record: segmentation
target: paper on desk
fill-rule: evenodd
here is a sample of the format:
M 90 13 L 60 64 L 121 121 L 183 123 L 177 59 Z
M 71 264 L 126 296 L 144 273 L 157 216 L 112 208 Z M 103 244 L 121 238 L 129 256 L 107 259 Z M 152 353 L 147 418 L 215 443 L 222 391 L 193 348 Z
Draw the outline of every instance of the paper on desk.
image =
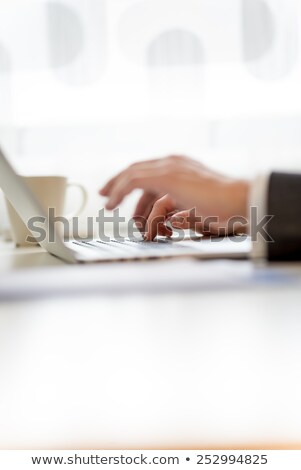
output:
M 129 263 L 118 263 L 74 266 L 66 265 L 13 271 L 3 276 L 0 285 L 0 300 L 8 300 L 29 297 L 88 294 L 137 293 L 187 292 L 191 291 L 225 289 L 251 288 L 263 286 L 269 286 L 274 287 L 301 284 L 301 270 L 294 273 L 287 270 L 269 266 L 261 267 L 246 261 L 224 261 L 164 260 Z

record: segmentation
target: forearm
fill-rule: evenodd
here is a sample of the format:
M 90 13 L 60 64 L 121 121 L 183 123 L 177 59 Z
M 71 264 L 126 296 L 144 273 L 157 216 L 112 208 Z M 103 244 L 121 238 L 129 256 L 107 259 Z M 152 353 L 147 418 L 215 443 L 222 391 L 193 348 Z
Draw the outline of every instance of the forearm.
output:
M 250 231 L 253 243 L 253 249 L 252 253 L 253 257 L 267 258 L 272 261 L 275 260 L 301 260 L 301 175 L 296 174 L 272 173 L 271 175 L 261 176 L 255 179 L 251 187 L 250 196 L 250 211 L 255 211 L 250 218 Z M 258 222 L 264 218 L 271 219 L 266 226 L 266 236 L 257 233 Z
M 268 243 L 268 258 L 271 260 L 301 260 L 301 174 L 272 173 L 269 181 L 267 210 L 274 217 L 269 224 L 269 233 L 275 242 Z

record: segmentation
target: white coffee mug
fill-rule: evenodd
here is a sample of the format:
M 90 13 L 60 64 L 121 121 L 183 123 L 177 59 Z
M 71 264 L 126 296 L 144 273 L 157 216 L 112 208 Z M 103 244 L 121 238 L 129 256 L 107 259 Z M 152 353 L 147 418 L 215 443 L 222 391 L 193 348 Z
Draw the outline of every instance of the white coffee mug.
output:
M 87 202 L 87 193 L 85 189 L 82 185 L 75 183 L 68 183 L 67 177 L 59 176 L 35 176 L 31 177 L 22 177 L 29 188 L 35 196 L 47 215 L 50 209 L 53 209 L 56 217 L 63 217 L 69 220 L 78 215 L 84 210 Z M 8 200 L 6 200 L 9 218 L 12 230 L 12 236 L 16 246 L 32 246 L 38 244 L 27 241 L 28 237 L 32 237 L 31 233 L 16 211 Z M 76 187 L 80 189 L 82 196 L 82 201 L 79 209 L 70 214 L 65 215 L 64 212 L 66 193 L 67 189 L 71 187 Z

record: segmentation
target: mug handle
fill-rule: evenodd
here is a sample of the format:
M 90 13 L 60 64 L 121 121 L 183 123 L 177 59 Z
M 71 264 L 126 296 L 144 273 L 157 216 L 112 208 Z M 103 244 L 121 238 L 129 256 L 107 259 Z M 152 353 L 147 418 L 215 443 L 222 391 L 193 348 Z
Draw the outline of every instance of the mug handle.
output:
M 78 216 L 82 213 L 85 208 L 87 204 L 88 198 L 88 194 L 85 188 L 81 184 L 75 183 L 67 183 L 67 189 L 71 187 L 76 187 L 81 190 L 82 196 L 82 202 L 79 209 L 65 216 L 68 220 L 72 219 L 74 217 Z

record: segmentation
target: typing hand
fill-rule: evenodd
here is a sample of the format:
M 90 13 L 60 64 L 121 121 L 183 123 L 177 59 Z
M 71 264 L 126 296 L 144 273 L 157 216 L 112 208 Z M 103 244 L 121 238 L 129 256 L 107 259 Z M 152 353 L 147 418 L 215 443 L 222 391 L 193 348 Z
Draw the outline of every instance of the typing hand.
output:
M 134 212 L 135 220 L 141 219 L 147 221 L 147 231 L 146 238 L 151 241 L 157 234 L 168 236 L 172 235 L 172 230 L 165 225 L 168 219 L 171 225 L 177 228 L 191 228 L 201 233 L 220 234 L 242 232 L 246 231 L 246 224 L 229 224 L 229 220 L 235 217 L 242 217 L 246 219 L 248 210 L 247 204 L 250 185 L 248 181 L 233 179 L 212 171 L 200 163 L 187 157 L 171 156 L 166 158 L 144 161 L 133 164 L 114 177 L 100 190 L 100 194 L 108 198 L 106 208 L 112 210 L 118 206 L 129 193 L 136 189 L 142 189 L 143 193 Z

